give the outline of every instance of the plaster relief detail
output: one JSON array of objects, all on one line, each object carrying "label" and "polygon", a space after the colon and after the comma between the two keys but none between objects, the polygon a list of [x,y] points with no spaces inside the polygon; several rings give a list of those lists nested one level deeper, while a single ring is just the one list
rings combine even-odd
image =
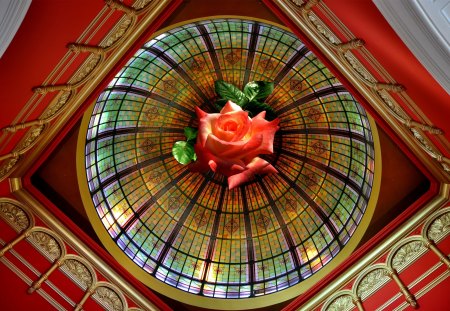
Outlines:
[{"label": "plaster relief detail", "polygon": [[409,263],[410,263],[419,257],[419,255],[423,253],[426,249],[423,242],[419,241],[415,241],[408,243],[400,248],[395,254],[392,260],[392,267],[398,271],[405,267]]},{"label": "plaster relief detail", "polygon": [[60,246],[58,242],[53,237],[46,233],[39,231],[33,231],[30,235],[31,239],[46,253],[53,259],[55,259],[61,257],[62,251]]},{"label": "plaster relief detail", "polygon": [[418,129],[414,128],[409,128],[420,147],[431,157],[435,159],[439,162],[442,167],[443,171],[450,172],[450,159],[443,156],[440,153],[434,146]]},{"label": "plaster relief detail", "polygon": [[70,274],[74,277],[82,284],[87,288],[88,288],[93,284],[94,280],[92,275],[88,268],[82,263],[80,261],[73,259],[65,259],[64,264],[67,268]]},{"label": "plaster relief detail", "polygon": [[19,160],[19,156],[15,156],[11,158],[6,162],[6,163],[1,166],[0,171],[0,181],[4,179],[8,174],[14,167]]},{"label": "plaster relief detail", "polygon": [[102,58],[102,56],[97,54],[91,54],[82,65],[78,69],[74,75],[69,81],[70,84],[74,84],[74,85],[82,83],[101,62]]},{"label": "plaster relief detail", "polygon": [[398,104],[394,102],[390,96],[387,91],[378,91],[378,95],[382,98],[384,102],[389,108],[394,116],[395,117],[399,120],[403,122],[409,118],[408,116]]},{"label": "plaster relief detail", "polygon": [[73,92],[69,91],[63,91],[57,98],[55,103],[52,102],[39,119],[46,119],[51,118],[56,115],[57,115],[60,110],[64,107],[69,100]]},{"label": "plaster relief detail", "polygon": [[356,289],[356,293],[358,297],[365,297],[369,295],[380,287],[389,280],[389,272],[385,269],[379,268],[370,272],[362,278]]},{"label": "plaster relief detail", "polygon": [[132,17],[126,16],[125,15],[122,19],[112,30],[106,37],[100,45],[100,46],[105,47],[111,47],[122,38],[125,34],[131,27],[133,23],[131,22],[133,21]]},{"label": "plaster relief detail", "polygon": [[353,309],[355,306],[353,303],[352,297],[348,295],[344,295],[346,296],[340,296],[333,300],[328,306],[325,310],[330,311],[344,311]]},{"label": "plaster relief detail", "polygon": [[435,241],[436,241],[445,236],[450,232],[450,212],[448,212],[441,215],[433,221],[428,229],[427,234],[429,238]]},{"label": "plaster relief detail", "polygon": [[30,221],[26,213],[19,207],[11,203],[7,202],[0,202],[0,213],[3,219],[4,219],[16,229],[16,231],[22,231],[30,227]]},{"label": "plaster relief detail", "polygon": [[96,295],[100,298],[101,302],[108,306],[108,309],[111,310],[116,311],[120,311],[124,310],[124,306],[120,297],[116,292],[109,288],[103,286],[96,288]]},{"label": "plaster relief detail", "polygon": [[17,152],[22,153],[28,150],[28,147],[32,146],[32,145],[38,138],[42,133],[45,127],[45,125],[41,125],[31,129],[26,135],[24,140],[21,141],[16,148]]},{"label": "plaster relief detail", "polygon": [[138,9],[142,9],[151,3],[154,0],[137,0],[133,5],[134,8],[140,10]]},{"label": "plaster relief detail", "polygon": [[369,72],[350,51],[348,51],[343,54],[344,56],[347,61],[351,66],[364,80],[369,82],[371,83],[375,83],[377,82]]},{"label": "plaster relief detail", "polygon": [[330,43],[335,44],[340,43],[339,39],[332,33],[318,17],[313,14],[308,14],[308,17],[311,22],[315,27],[319,33],[323,35]]},{"label": "plaster relief detail", "polygon": [[0,213],[2,217],[3,218],[14,227],[18,231],[22,231],[30,227],[30,221],[27,215],[22,209],[15,205],[11,203],[7,202],[1,202],[0,205]]}]

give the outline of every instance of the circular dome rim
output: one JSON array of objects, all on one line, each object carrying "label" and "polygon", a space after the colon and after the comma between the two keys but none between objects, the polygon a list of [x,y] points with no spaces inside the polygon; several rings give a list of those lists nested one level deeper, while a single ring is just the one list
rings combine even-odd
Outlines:
[{"label": "circular dome rim", "polygon": [[[371,129],[374,147],[374,163],[372,191],[365,211],[361,220],[346,246],[332,260],[309,277],[294,285],[280,291],[255,297],[245,298],[220,298],[203,296],[187,292],[172,286],[150,275],[127,256],[124,252],[112,239],[99,218],[92,200],[87,182],[85,163],[86,134],[92,112],[96,103],[96,99],[84,114],[80,128],[77,146],[77,174],[82,201],[91,224],[103,245],[114,258],[127,270],[139,280],[152,289],[173,299],[198,307],[214,309],[226,309],[230,310],[251,309],[269,306],[291,299],[306,291],[340,264],[352,254],[367,229],[373,214],[378,197],[381,183],[381,155],[379,137],[375,122],[371,116],[367,115]],[[219,15],[202,18],[192,19],[170,25],[152,34],[147,40],[151,40],[161,34],[177,27],[196,22],[217,19],[237,19],[262,22],[290,32],[290,29],[282,25],[267,20],[245,16],[229,15]],[[229,304],[231,299],[234,304]]]}]

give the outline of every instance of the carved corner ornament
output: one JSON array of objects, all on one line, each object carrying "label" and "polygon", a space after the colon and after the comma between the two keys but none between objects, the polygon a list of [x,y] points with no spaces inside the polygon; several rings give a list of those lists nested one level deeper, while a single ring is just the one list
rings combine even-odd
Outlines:
[{"label": "carved corner ornament", "polygon": [[423,148],[428,155],[439,162],[442,168],[446,173],[450,172],[450,159],[443,156],[438,152],[436,147],[429,141],[425,144],[420,134],[414,132],[418,129],[427,132],[433,135],[442,135],[443,131],[440,128],[417,121],[404,110],[389,94],[389,92],[400,93],[405,91],[405,87],[399,83],[378,81],[366,68],[353,53],[354,50],[363,48],[365,41],[361,38],[355,38],[343,43],[334,33],[311,9],[317,5],[321,5],[320,1],[284,0],[277,0],[277,2],[285,13],[303,30],[316,40],[316,42],[325,52],[330,57],[336,60],[340,65],[341,69],[357,81],[361,82],[360,87],[364,85],[369,88],[371,100],[382,103],[386,111],[409,130],[413,133],[411,140]]}]

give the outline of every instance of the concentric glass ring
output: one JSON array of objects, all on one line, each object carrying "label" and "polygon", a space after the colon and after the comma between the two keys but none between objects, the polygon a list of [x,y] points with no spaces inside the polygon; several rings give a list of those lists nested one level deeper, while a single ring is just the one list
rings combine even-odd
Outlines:
[{"label": "concentric glass ring", "polygon": [[[345,88],[301,41],[289,31],[263,22],[238,19],[214,19],[191,23],[171,29],[155,37],[139,49],[98,98],[91,116],[86,136],[85,159],[87,181],[95,210],[110,237],[137,266],[150,275],[178,289],[203,296],[222,298],[248,298],[276,292],[301,282],[329,263],[346,245],[360,222],[368,204],[374,177],[374,146],[371,129],[366,113]],[[171,150],[175,141],[184,140],[183,129],[187,126],[196,126],[195,105],[212,112],[217,98],[213,87],[216,80],[223,80],[242,88],[248,81],[274,81],[275,89],[266,101],[276,112],[281,121],[275,140],[274,155],[264,156],[280,173],[257,177],[252,181],[236,189],[228,190],[225,177],[211,172],[203,174],[191,172],[172,157]]]}]

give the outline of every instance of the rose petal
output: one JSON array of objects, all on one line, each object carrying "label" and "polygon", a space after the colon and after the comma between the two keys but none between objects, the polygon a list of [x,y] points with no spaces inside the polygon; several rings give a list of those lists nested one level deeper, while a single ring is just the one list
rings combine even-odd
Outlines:
[{"label": "rose petal", "polygon": [[199,120],[199,124],[197,137],[197,141],[199,144],[200,142],[202,146],[205,146],[206,140],[208,136],[212,133],[212,127],[215,125],[216,121],[220,115],[221,114],[215,113],[211,114],[207,114]]},{"label": "rose petal", "polygon": [[258,157],[256,157],[246,166],[246,170],[240,173],[232,175],[233,176],[228,177],[228,186],[230,190],[240,185],[253,179],[256,174],[260,175],[264,174],[275,173],[279,173],[271,164],[264,160]]},{"label": "rose petal", "polygon": [[251,121],[248,117],[248,112],[242,111],[235,111],[223,114],[220,114],[215,123],[212,127],[212,131],[216,137],[222,140],[228,141],[237,141],[242,139],[249,131],[251,127]]},{"label": "rose petal", "polygon": [[255,174],[262,174],[277,173],[276,169],[266,161],[258,157],[259,154],[267,154],[273,152],[273,145],[275,132],[279,129],[279,118],[270,122],[265,119],[266,111],[260,113],[252,119],[248,118],[248,113],[243,111],[241,107],[229,100],[222,109],[220,114],[208,114],[199,108],[196,108],[196,112],[199,119],[199,131],[196,145],[194,146],[198,159],[192,166],[192,170],[204,172],[210,170],[228,176],[229,188],[231,189],[240,185],[253,179]]},{"label": "rose petal", "polygon": [[252,119],[261,119],[259,118],[265,119],[266,113],[266,111],[263,111],[261,112]]},{"label": "rose petal", "polygon": [[197,160],[189,165],[189,169],[193,172],[197,172],[204,173],[211,169],[215,172],[228,176],[241,172],[245,169],[245,164],[242,160],[238,159],[225,159],[217,157],[210,152],[200,144],[198,142],[193,146],[197,156]]},{"label": "rose petal", "polygon": [[209,166],[213,172],[216,172],[217,167],[217,163],[213,160],[210,160],[208,163]]},{"label": "rose petal", "polygon": [[256,155],[260,154],[260,147],[263,142],[263,136],[260,134],[255,135],[247,141],[228,142],[223,140],[218,139],[214,134],[209,134],[205,144],[205,148],[211,152],[216,156],[222,158],[226,158],[233,159],[235,158],[244,159],[255,154]]},{"label": "rose petal", "polygon": [[245,163],[242,161],[238,159],[229,160],[220,158],[218,157],[214,157],[216,164],[217,162],[217,167],[216,172],[224,175],[228,177],[243,171],[245,170]]},{"label": "rose petal", "polygon": [[264,139],[261,145],[257,151],[257,154],[268,154],[273,153],[273,145],[275,133],[279,128],[278,124],[281,121],[277,118],[270,122],[264,119],[265,111],[252,118],[252,135],[255,135],[257,133],[263,135]]},{"label": "rose petal", "polygon": [[230,100],[224,105],[224,106],[220,112],[222,114],[231,112],[236,111],[242,111],[242,109],[241,107]]},{"label": "rose petal", "polygon": [[195,108],[196,114],[199,120],[208,115],[209,114],[205,112],[197,106]]}]

